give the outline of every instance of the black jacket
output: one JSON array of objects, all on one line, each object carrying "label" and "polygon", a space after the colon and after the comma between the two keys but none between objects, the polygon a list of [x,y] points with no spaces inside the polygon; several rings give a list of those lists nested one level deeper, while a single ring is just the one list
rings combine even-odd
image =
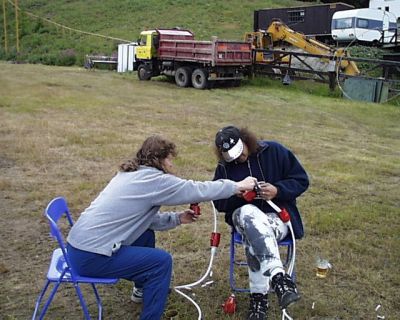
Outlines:
[{"label": "black jacket", "polygon": [[[278,194],[272,201],[281,208],[286,208],[291,217],[291,221],[296,239],[304,237],[304,230],[302,220],[298,209],[296,205],[296,198],[306,191],[309,185],[309,180],[307,174],[302,166],[292,152],[279,143],[271,141],[259,141],[261,148],[256,154],[251,154],[246,163],[224,162],[219,162],[215,171],[214,180],[221,179],[230,179],[235,181],[239,181],[251,175],[260,181],[264,181],[272,184],[278,189]],[[216,209],[221,212],[225,212],[225,221],[232,226],[232,214],[234,210],[244,205],[249,203],[241,197],[233,196],[227,199],[218,200],[214,201]],[[265,200],[253,200],[251,203],[255,205],[264,212],[275,212]]]}]

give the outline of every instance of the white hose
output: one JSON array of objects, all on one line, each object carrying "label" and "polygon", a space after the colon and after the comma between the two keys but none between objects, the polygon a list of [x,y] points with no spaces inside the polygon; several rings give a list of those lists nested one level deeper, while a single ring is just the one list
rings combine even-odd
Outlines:
[{"label": "white hose", "polygon": [[282,309],[282,320],[293,320],[293,318],[289,316],[289,315],[286,311],[286,309]]},{"label": "white hose", "polygon": [[196,308],[198,312],[198,320],[201,320],[202,318],[202,313],[200,308],[198,304],[190,297],[184,293],[175,288],[174,289],[177,293],[181,295],[190,301]]},{"label": "white hose", "polygon": [[[293,251],[291,257],[287,270],[287,273],[291,276],[293,275],[294,265],[295,265],[296,251],[296,242],[294,234],[294,231],[291,223],[289,219],[289,221],[285,223],[288,227],[291,234],[293,247]],[[279,214],[282,210],[274,203],[270,200],[266,200],[269,205]],[[287,309],[282,309],[282,320],[294,320],[289,315],[286,310]]]},{"label": "white hose", "polygon": [[288,273],[291,277],[293,275],[294,265],[295,265],[296,253],[296,243],[294,235],[294,233],[291,222],[289,221],[287,224],[291,233],[292,237],[293,249],[292,257],[288,267]]},{"label": "white hose", "polygon": [[270,200],[266,200],[267,203],[278,213],[280,213],[282,211],[275,203]]},{"label": "white hose", "polygon": [[[295,263],[296,251],[296,243],[294,233],[290,220],[286,223],[288,227],[291,234],[293,246],[293,251],[292,255],[291,260],[289,263],[288,269],[287,271],[290,276],[292,276],[294,268]],[[266,200],[266,201],[278,214],[282,211],[275,203],[270,200]]]},{"label": "white hose", "polygon": [[[175,292],[176,292],[184,297],[190,301],[196,308],[198,312],[198,320],[202,320],[202,313],[200,308],[198,304],[190,297],[186,294],[179,290],[184,289],[191,290],[191,288],[196,286],[200,284],[208,277],[211,272],[212,267],[214,259],[217,249],[217,247],[212,246],[211,249],[211,254],[207,270],[206,271],[202,277],[198,280],[192,283],[183,285],[175,286],[174,288]],[[212,201],[211,200],[212,209],[213,207],[214,223],[213,232],[217,233],[217,215],[215,207]],[[208,284],[212,284],[212,281],[209,281]]]},{"label": "white hose", "polygon": [[214,258],[216,251],[217,248],[216,247],[212,247],[211,250],[211,255],[209,263],[207,270],[203,276],[197,281],[189,284],[183,285],[175,286],[176,289],[189,289],[199,284],[204,281],[211,271],[212,266]]}]

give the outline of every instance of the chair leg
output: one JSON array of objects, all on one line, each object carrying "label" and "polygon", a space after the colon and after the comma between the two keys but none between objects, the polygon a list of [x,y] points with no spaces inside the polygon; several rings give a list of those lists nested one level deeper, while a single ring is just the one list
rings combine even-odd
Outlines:
[{"label": "chair leg", "polygon": [[74,286],[77,294],[79,298],[84,314],[86,319],[89,320],[91,319],[90,316],[89,312],[84,299],[80,288],[79,283],[73,283]]},{"label": "chair leg", "polygon": [[236,287],[235,289],[234,269],[235,250],[234,246],[235,246],[233,237],[233,233],[232,236],[230,246],[230,272],[229,276],[230,282],[230,286],[233,291],[235,291]]},{"label": "chair leg", "polygon": [[[60,286],[61,282],[56,282],[54,286],[40,314],[39,319],[42,320],[44,317],[45,313],[46,313],[48,308],[52,301],[57,291],[59,286]],[[47,287],[49,283],[50,283],[50,280],[49,282],[47,285]]]},{"label": "chair leg", "polygon": [[34,320],[36,319],[36,315],[39,309],[42,299],[45,294],[50,283],[50,282],[48,279],[45,283],[45,285],[41,291],[35,305],[34,314],[33,312],[32,320]]},{"label": "chair leg", "polygon": [[102,318],[102,303],[101,299],[99,295],[96,287],[95,284],[91,283],[93,290],[96,297],[96,299],[98,307],[98,319],[101,320]]}]

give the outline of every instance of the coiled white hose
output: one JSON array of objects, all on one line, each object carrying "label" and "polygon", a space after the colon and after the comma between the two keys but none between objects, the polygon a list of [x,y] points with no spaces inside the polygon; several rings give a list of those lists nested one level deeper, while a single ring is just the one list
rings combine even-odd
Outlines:
[{"label": "coiled white hose", "polygon": [[[202,277],[198,280],[192,283],[183,285],[175,286],[174,288],[175,292],[176,292],[181,295],[187,299],[196,307],[198,314],[198,320],[202,320],[202,313],[201,309],[197,303],[190,297],[186,294],[179,290],[184,289],[191,290],[191,288],[196,286],[200,284],[210,275],[214,259],[214,257],[217,251],[217,247],[212,246],[211,249],[211,254],[207,270],[206,271]],[[211,204],[213,209],[214,223],[213,232],[216,233],[217,231],[217,212],[214,205],[212,201],[211,200]],[[210,284],[213,282],[211,281],[210,281],[205,284]]]}]

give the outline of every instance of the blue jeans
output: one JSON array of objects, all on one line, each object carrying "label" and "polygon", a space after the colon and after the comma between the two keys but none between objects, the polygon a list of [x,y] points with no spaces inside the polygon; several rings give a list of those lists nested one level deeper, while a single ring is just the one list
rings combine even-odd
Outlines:
[{"label": "blue jeans", "polygon": [[161,319],[164,310],[168,295],[171,278],[172,268],[172,257],[168,252],[154,247],[155,245],[155,235],[153,230],[146,230],[134,243],[129,246],[121,246],[119,250],[111,255],[110,257],[77,249],[67,244],[68,255],[73,268],[82,276],[109,278],[119,278],[134,281],[136,286],[143,289],[143,307],[140,320],[152,320]]}]

